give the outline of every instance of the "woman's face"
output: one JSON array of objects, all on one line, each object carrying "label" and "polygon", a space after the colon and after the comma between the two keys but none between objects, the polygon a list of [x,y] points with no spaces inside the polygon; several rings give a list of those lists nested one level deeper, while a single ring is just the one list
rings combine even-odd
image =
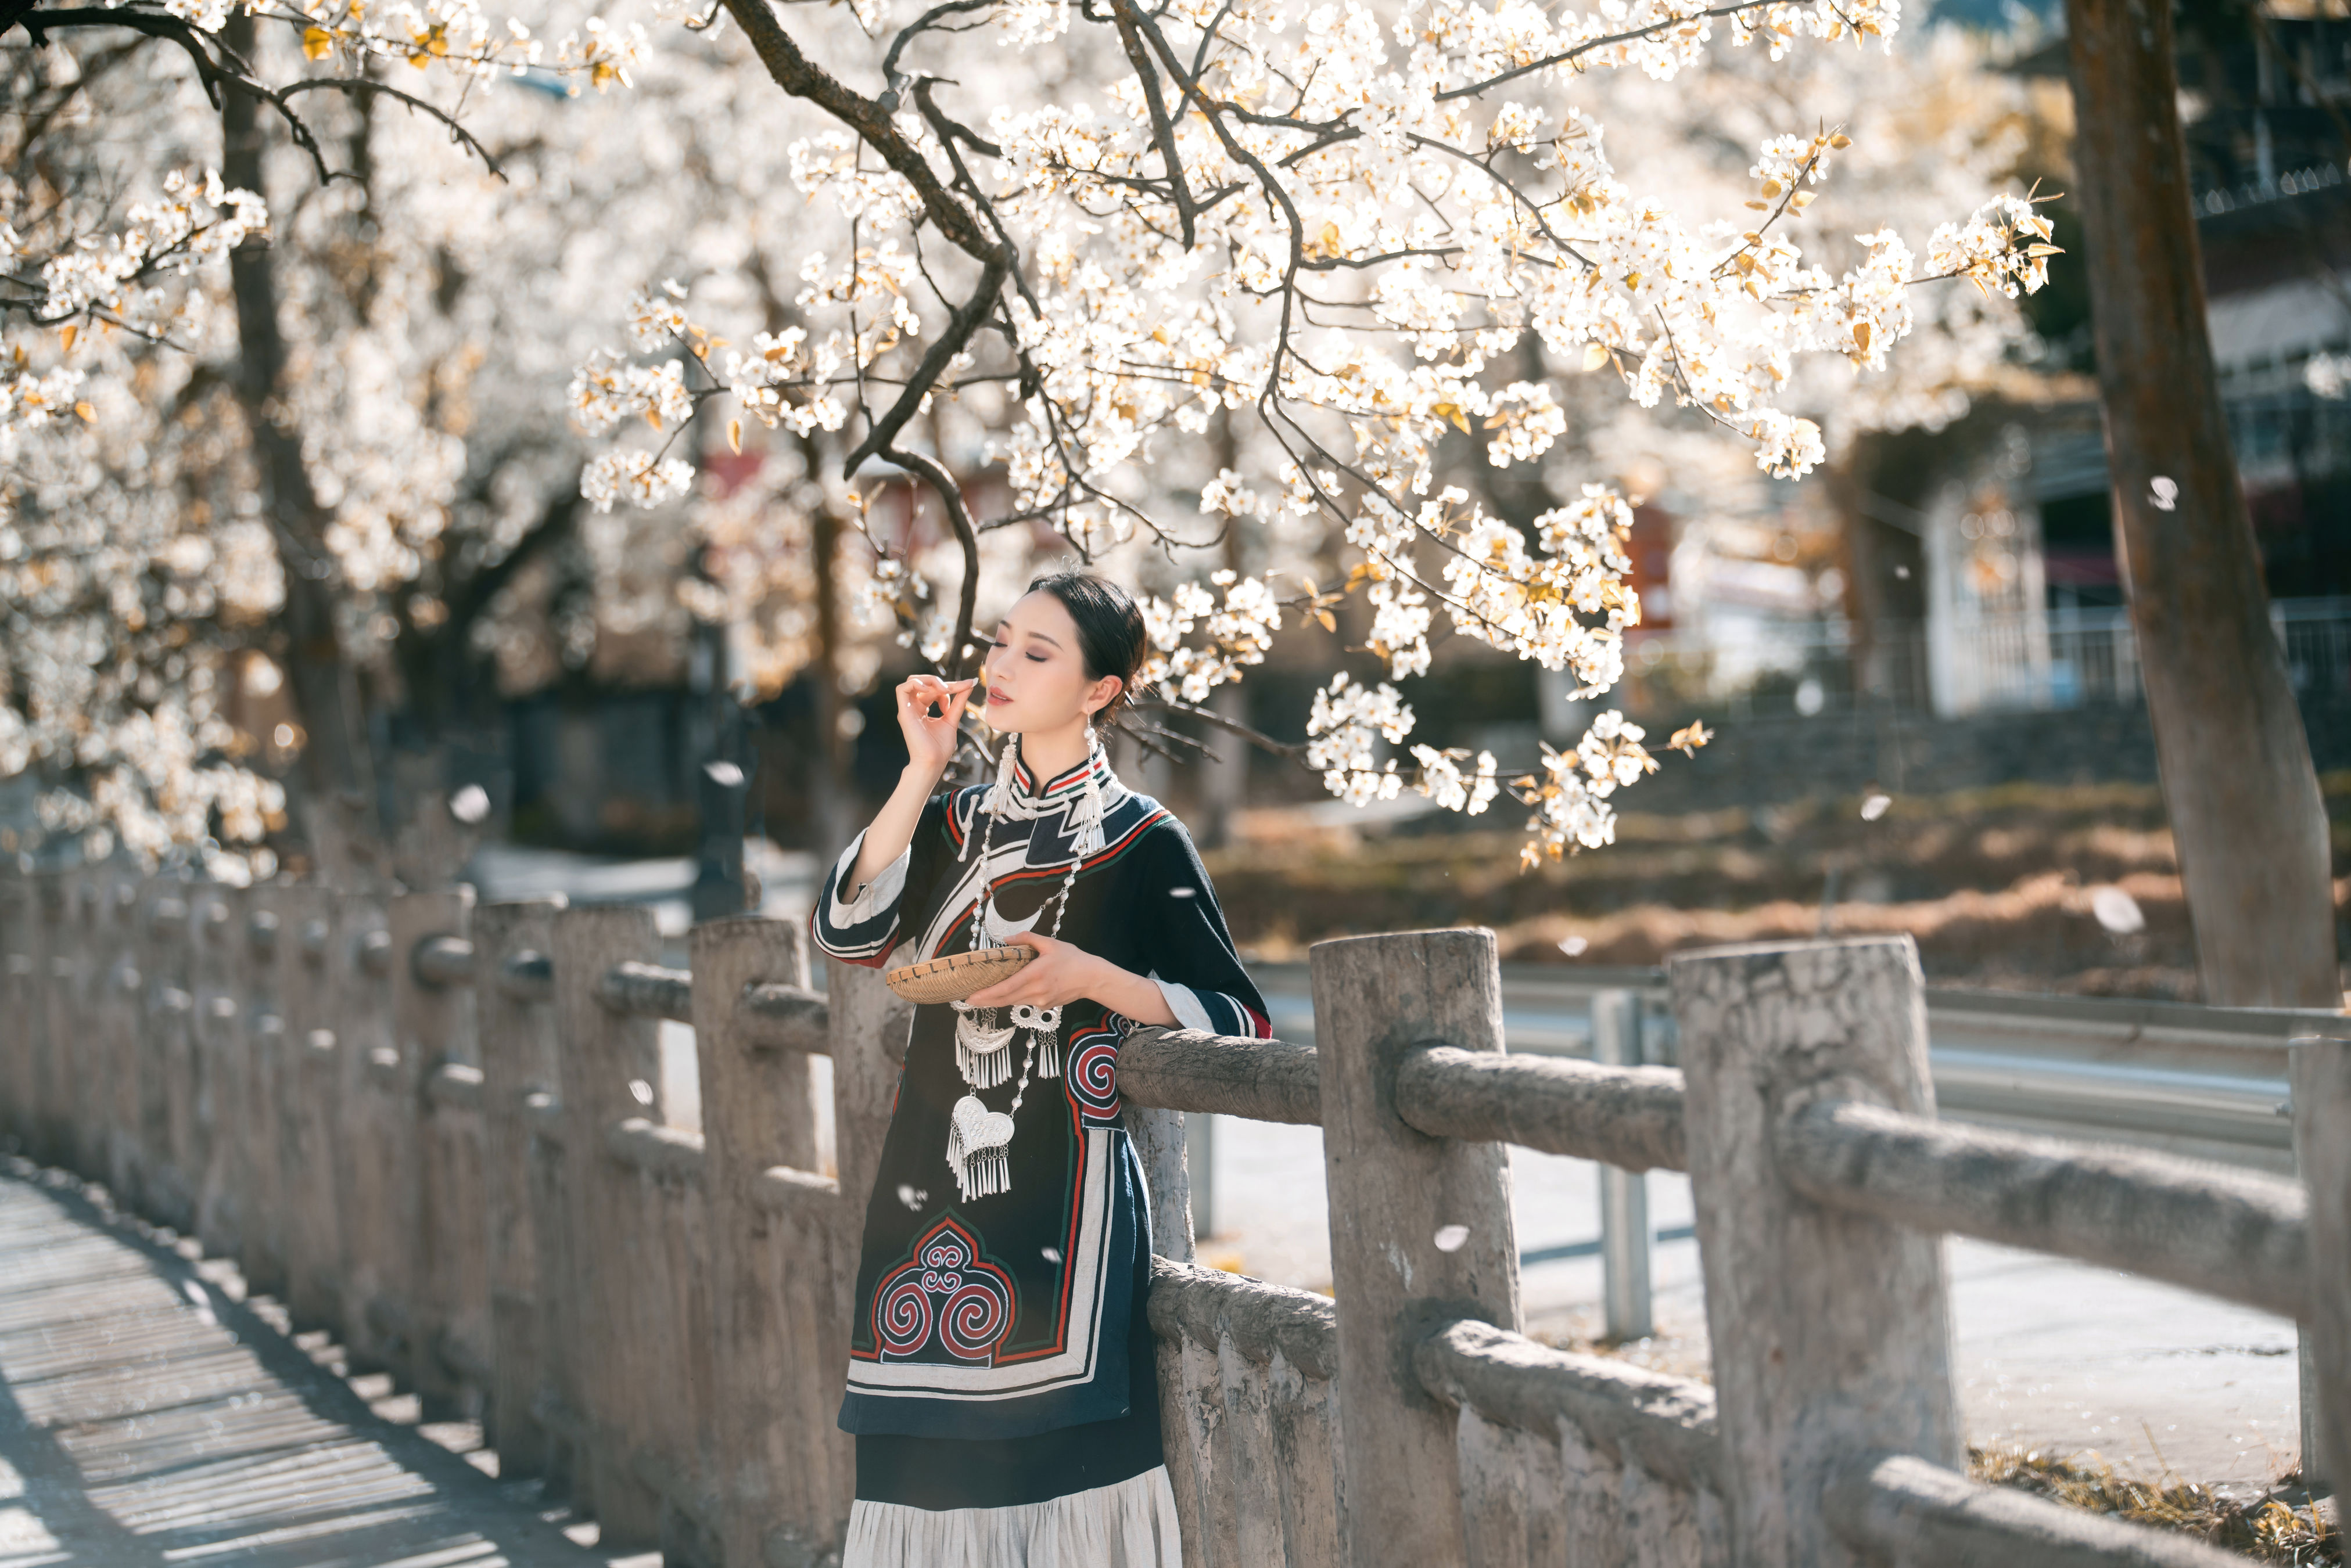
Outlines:
[{"label": "woman's face", "polygon": [[1048,732],[1074,722],[1106,703],[1121,686],[1115,675],[1088,680],[1074,621],[1056,596],[1040,589],[1025,595],[995,627],[994,642],[982,666],[986,699],[980,711],[990,727],[999,732]]}]

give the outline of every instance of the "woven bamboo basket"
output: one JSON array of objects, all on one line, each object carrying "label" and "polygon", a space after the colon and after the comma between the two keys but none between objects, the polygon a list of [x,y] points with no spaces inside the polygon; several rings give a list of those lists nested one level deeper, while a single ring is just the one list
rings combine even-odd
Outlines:
[{"label": "woven bamboo basket", "polygon": [[962,1000],[1015,973],[1034,958],[1036,950],[1023,946],[1006,946],[948,955],[886,971],[883,981],[894,993],[915,1003],[940,1003]]}]

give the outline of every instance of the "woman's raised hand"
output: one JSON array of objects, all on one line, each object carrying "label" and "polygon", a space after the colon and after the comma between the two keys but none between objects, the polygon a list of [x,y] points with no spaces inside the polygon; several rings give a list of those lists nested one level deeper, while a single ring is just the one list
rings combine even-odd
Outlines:
[{"label": "woman's raised hand", "polygon": [[[910,765],[928,770],[934,776],[944,773],[957,748],[959,722],[977,678],[950,682],[932,675],[917,673],[896,687],[898,722],[909,753]],[[935,703],[941,711],[938,717],[929,717],[929,711]]]}]

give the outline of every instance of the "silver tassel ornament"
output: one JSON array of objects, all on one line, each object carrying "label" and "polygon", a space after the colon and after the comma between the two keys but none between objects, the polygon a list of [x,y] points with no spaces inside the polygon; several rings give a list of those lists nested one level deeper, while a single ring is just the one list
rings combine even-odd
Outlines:
[{"label": "silver tassel ornament", "polygon": [[957,1102],[952,1114],[946,1157],[956,1178],[962,1199],[1004,1192],[1009,1188],[1008,1146],[1013,1131],[1013,1117],[1008,1114],[989,1111],[975,1096],[967,1095]]},{"label": "silver tassel ornament", "polygon": [[1007,1049],[1015,1036],[1016,1025],[997,1026],[996,1009],[977,1007],[960,999],[951,1003],[956,1013],[956,1034],[958,1069],[967,1083],[976,1087],[992,1087],[1008,1080],[1011,1076],[1010,1052]]}]

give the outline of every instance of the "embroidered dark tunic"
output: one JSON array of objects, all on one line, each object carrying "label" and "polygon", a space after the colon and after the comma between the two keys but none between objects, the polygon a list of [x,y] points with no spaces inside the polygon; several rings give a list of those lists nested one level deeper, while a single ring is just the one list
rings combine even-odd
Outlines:
[{"label": "embroidered dark tunic", "polygon": [[[937,1510],[1040,1501],[1126,1479],[1161,1462],[1155,1373],[1144,1304],[1151,1242],[1144,1175],[1120,1117],[1115,1049],[1134,1022],[1086,998],[1062,1007],[1061,1077],[1029,1076],[1009,1147],[1009,1190],[962,1200],[946,1155],[951,1108],[968,1093],[997,1112],[1009,1108],[1018,1081],[975,1091],[956,1069],[954,1011],[946,1003],[917,1006],[864,1229],[841,1428],[860,1435],[858,1497]],[[853,901],[841,898],[863,845],[862,833],[831,870],[810,920],[818,946],[844,961],[887,968],[990,945],[977,931],[979,902],[992,877],[999,925],[1052,932],[1053,903],[1071,858],[1090,773],[1103,797],[1102,846],[1083,860],[1057,936],[1156,982],[1179,1024],[1223,1034],[1270,1038],[1264,1001],[1241,967],[1198,855],[1181,822],[1153,799],[1127,790],[1098,757],[1040,784],[1017,764],[1013,806],[995,826],[985,868],[978,862],[987,785],[942,793],[926,803],[908,848]],[[993,1440],[985,1463],[926,1464],[925,1439]]]}]

